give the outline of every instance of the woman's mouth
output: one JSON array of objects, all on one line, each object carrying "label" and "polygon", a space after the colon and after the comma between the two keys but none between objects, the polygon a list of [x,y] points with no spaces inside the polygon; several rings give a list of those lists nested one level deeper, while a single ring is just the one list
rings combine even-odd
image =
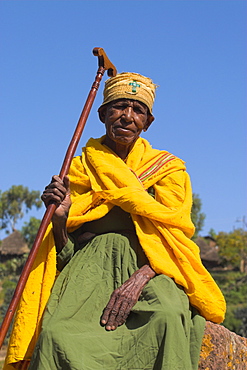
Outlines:
[{"label": "woman's mouth", "polygon": [[129,132],[133,133],[133,132],[130,128],[121,126],[116,126],[115,129],[115,131],[117,131],[125,133]]}]

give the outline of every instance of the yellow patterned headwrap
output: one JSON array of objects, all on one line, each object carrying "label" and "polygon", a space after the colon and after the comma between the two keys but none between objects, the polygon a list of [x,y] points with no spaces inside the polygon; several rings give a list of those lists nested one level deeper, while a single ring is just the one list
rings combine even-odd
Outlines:
[{"label": "yellow patterned headwrap", "polygon": [[105,83],[104,93],[104,100],[102,106],[114,100],[121,99],[121,98],[137,100],[143,103],[148,107],[151,114],[155,96],[155,90],[157,86],[153,83],[151,79],[136,73],[123,72],[123,73],[118,74],[114,77],[109,78]]}]

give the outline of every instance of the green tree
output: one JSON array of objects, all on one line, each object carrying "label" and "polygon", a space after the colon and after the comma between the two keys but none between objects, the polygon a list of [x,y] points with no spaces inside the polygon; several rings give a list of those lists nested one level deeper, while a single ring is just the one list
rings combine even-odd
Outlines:
[{"label": "green tree", "polygon": [[241,272],[247,272],[247,231],[241,228],[232,231],[228,233],[226,232],[221,232],[217,235],[216,240],[217,244],[219,247],[219,254],[224,258],[225,264],[230,264],[234,267],[238,267]]},{"label": "green tree", "polygon": [[29,247],[30,248],[31,248],[34,242],[38,229],[40,225],[40,220],[34,217],[30,217],[30,218],[29,222],[24,222],[24,226],[22,227],[21,232],[23,236]]},{"label": "green tree", "polygon": [[208,233],[208,235],[212,237],[212,238],[216,240],[217,236],[217,235],[216,231],[212,228],[211,228]]},{"label": "green tree", "polygon": [[21,185],[13,185],[10,189],[4,192],[0,192],[0,229],[7,229],[7,233],[9,231],[8,228],[13,232],[16,224],[19,219],[23,218],[24,214],[28,212],[32,207],[36,207],[37,210],[41,207],[42,203],[40,199],[40,191],[29,191],[28,188]]},{"label": "green tree", "polygon": [[193,237],[194,238],[196,238],[202,229],[204,225],[204,221],[206,216],[205,214],[201,212],[202,204],[201,200],[198,194],[193,193],[193,200],[191,216],[192,221],[195,226],[195,233]]}]

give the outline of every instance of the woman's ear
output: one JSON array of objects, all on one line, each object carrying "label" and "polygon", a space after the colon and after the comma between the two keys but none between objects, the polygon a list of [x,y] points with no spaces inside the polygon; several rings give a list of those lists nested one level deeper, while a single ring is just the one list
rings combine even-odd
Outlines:
[{"label": "woman's ear", "polygon": [[98,110],[99,118],[101,121],[101,122],[105,123],[106,109],[106,105],[101,106]]},{"label": "woman's ear", "polygon": [[148,115],[147,120],[145,126],[143,130],[145,132],[147,131],[150,125],[151,125],[155,118],[153,115],[149,114]]}]

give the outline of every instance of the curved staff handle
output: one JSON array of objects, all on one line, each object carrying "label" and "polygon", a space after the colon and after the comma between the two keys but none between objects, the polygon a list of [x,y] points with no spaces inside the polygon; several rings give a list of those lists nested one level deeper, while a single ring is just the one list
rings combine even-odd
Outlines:
[{"label": "curved staff handle", "polygon": [[[68,173],[71,163],[84,128],[102,78],[106,69],[108,72],[108,76],[112,77],[116,75],[117,71],[114,65],[110,61],[102,48],[93,48],[93,54],[98,57],[98,65],[99,67],[94,81],[77,124],[75,131],[68,148],[61,168],[59,176],[63,180],[65,176]],[[2,345],[10,325],[20,299],[37,254],[47,228],[50,222],[56,208],[56,204],[50,204],[47,208],[42,220],[35,240],[19,280],[12,299],[5,316],[0,329],[0,349]]]}]

